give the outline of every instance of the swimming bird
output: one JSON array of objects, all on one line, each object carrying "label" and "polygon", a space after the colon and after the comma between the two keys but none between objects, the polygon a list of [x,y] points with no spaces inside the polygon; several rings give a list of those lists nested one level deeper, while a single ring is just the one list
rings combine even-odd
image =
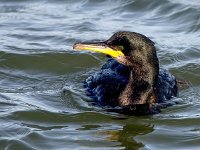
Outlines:
[{"label": "swimming bird", "polygon": [[95,73],[91,76],[86,79],[84,84],[88,95],[94,99],[93,103],[103,106],[108,108],[108,110],[119,112],[131,115],[142,115],[154,113],[160,111],[160,104],[166,104],[172,97],[176,97],[178,94],[178,89],[176,79],[170,72],[166,70],[159,67],[159,63],[156,52],[156,49],[153,42],[147,37],[139,33],[126,31],[120,31],[111,36],[108,40],[100,42],[89,42],[75,43],[73,48],[77,50],[88,50],[94,52],[98,52],[108,55],[108,60],[102,67],[100,71]]}]

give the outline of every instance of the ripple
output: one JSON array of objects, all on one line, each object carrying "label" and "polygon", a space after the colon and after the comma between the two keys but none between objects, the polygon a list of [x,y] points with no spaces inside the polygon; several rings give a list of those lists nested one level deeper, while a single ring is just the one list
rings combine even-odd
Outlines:
[{"label": "ripple", "polygon": [[[116,1],[112,0],[81,0],[77,1],[71,0],[42,0],[38,1],[22,0],[1,0],[0,5],[0,108],[0,122],[1,126],[0,133],[0,149],[103,149],[137,149],[141,148],[152,149],[199,149],[199,121],[200,117],[199,107],[200,103],[199,60],[200,55],[199,51],[200,43],[199,37],[200,21],[199,2],[195,0],[188,1],[184,0],[179,0],[175,1],[169,0],[156,0],[152,1],[146,0],[120,0]],[[167,68],[179,79],[186,80],[188,86],[180,91],[180,97],[174,100],[182,101],[177,105],[165,109],[159,114],[153,116],[135,117],[126,116],[114,113],[107,112],[100,108],[88,105],[88,101],[92,101],[85,94],[82,83],[86,77],[98,70],[105,59],[104,55],[85,52],[72,51],[72,44],[79,41],[102,40],[106,40],[115,32],[120,30],[125,30],[138,32],[144,34],[152,39],[156,44],[158,56],[162,67]]]}]

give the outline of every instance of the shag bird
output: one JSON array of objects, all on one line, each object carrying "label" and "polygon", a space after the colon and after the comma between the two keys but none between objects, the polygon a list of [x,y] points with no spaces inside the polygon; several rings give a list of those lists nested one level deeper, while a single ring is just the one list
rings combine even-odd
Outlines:
[{"label": "shag bird", "polygon": [[142,115],[155,113],[160,111],[161,104],[166,104],[172,97],[176,97],[178,94],[178,89],[176,80],[174,76],[170,74],[167,70],[159,68],[159,63],[156,52],[156,49],[153,42],[150,39],[143,35],[138,33],[125,31],[121,31],[116,33],[107,40],[102,42],[91,42],[75,43],[73,48],[77,50],[86,50],[103,53],[109,56],[107,63],[104,64],[99,72],[94,73],[93,75],[88,77],[85,81],[85,87],[88,95],[94,99],[93,103],[103,106],[108,108],[108,110],[119,112],[131,115]]}]

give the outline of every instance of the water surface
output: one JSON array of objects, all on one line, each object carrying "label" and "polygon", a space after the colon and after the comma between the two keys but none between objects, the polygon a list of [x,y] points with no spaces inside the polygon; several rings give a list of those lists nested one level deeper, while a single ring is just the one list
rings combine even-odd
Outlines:
[{"label": "water surface", "polygon": [[[69,149],[79,149],[83,150],[92,149],[96,150],[147,149],[190,149],[194,150],[200,147],[200,43],[200,0],[176,0],[176,2],[172,0],[116,0],[79,0],[75,1],[71,0],[38,0],[34,1],[28,0],[0,0],[0,126],[0,149],[13,150],[34,149],[49,150],[57,149],[62,150]],[[105,112],[100,108],[88,105],[87,101],[90,100],[84,93],[83,84],[84,79],[92,73],[99,69],[106,59],[103,54],[92,54],[88,52],[77,52],[73,51],[72,46],[76,41],[97,40],[103,40],[107,39],[115,32],[120,30],[125,30],[138,32],[144,34],[152,39],[156,44],[158,56],[162,67],[168,69],[178,78],[186,81],[187,86],[181,89],[179,98],[174,98],[174,100],[179,100],[181,103],[163,110],[160,114],[149,116],[137,117]]]}]

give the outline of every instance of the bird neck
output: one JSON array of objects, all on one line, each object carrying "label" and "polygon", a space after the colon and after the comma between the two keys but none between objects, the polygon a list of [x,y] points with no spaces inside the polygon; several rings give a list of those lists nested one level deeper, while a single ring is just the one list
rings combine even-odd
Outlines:
[{"label": "bird neck", "polygon": [[147,104],[154,103],[155,99],[154,92],[154,87],[156,75],[155,68],[149,65],[150,66],[146,66],[137,64],[137,66],[132,66],[129,77],[129,81],[123,92],[121,94],[119,98],[119,105],[121,106],[134,105],[143,104]]}]

